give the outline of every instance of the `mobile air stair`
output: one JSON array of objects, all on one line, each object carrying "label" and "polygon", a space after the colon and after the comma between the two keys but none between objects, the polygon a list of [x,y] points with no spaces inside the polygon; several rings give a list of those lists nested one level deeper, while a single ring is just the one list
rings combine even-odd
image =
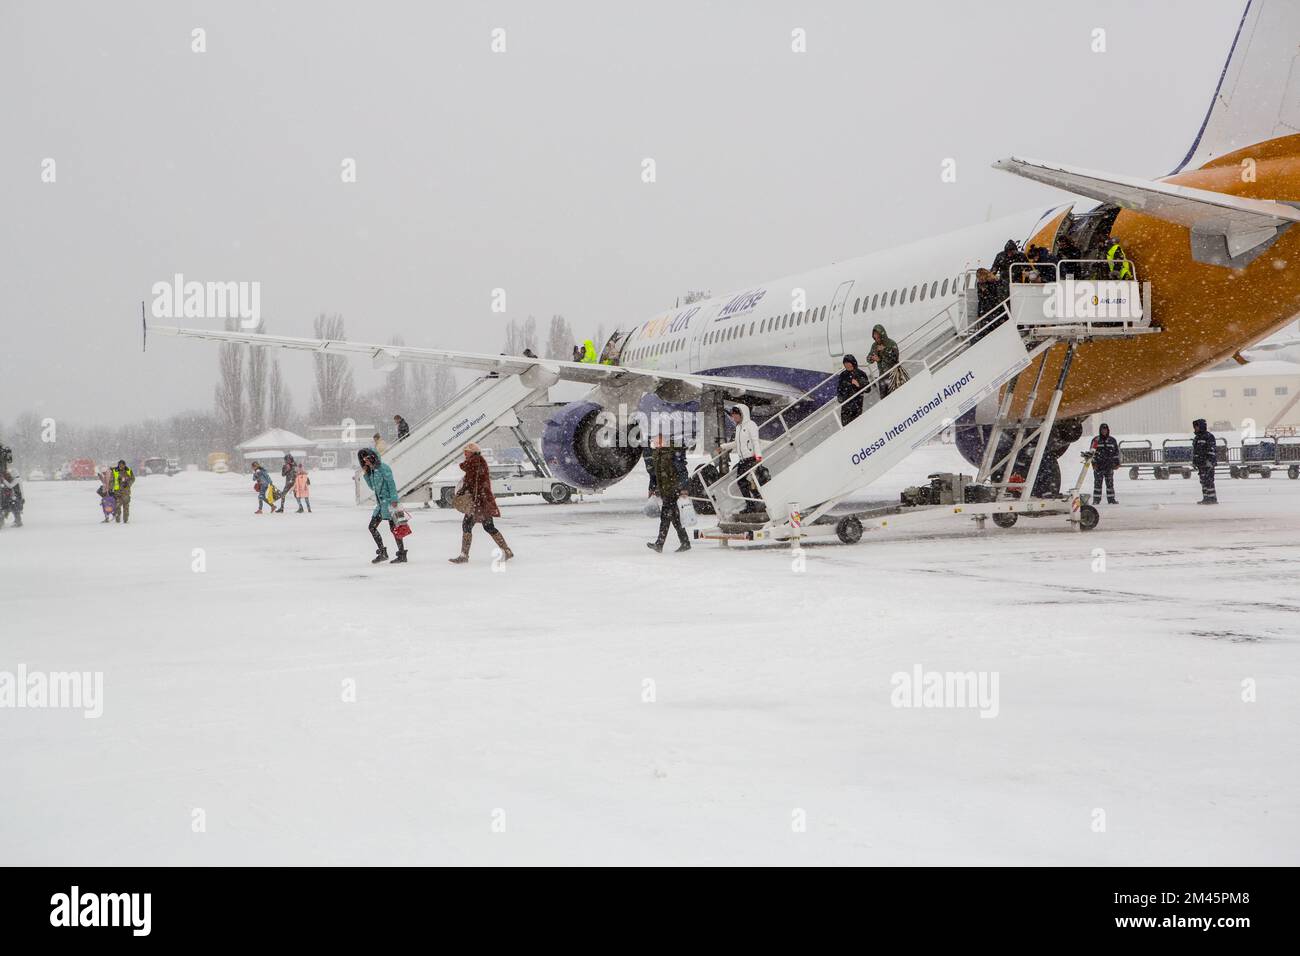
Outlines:
[{"label": "mobile air stair", "polygon": [[[458,393],[447,403],[414,425],[405,439],[390,445],[380,458],[391,468],[399,495],[403,501],[433,501],[434,478],[461,457],[465,445],[482,439],[498,428],[519,429],[518,411],[528,406],[544,400],[551,385],[558,381],[558,376],[538,365],[518,375],[487,375],[476,379]],[[358,469],[354,474],[357,504],[374,500]],[[548,490],[553,481],[547,472],[545,476]]]},{"label": "mobile air stair", "polygon": [[[834,388],[835,373],[760,425],[762,461],[739,475],[735,468],[703,487],[719,521],[716,529],[697,529],[695,537],[723,542],[792,541],[834,535],[846,543],[858,542],[865,528],[904,525],[910,516],[960,515],[973,519],[981,530],[990,516],[999,527],[1009,527],[1021,515],[1062,514],[1079,530],[1095,527],[1099,513],[1078,494],[1090,465],[1086,455],[1077,484],[1066,495],[1032,496],[1075,352],[1080,342],[1155,333],[1135,270],[1131,280],[1087,280],[1074,277],[1102,273],[1110,263],[1082,260],[1059,264],[1065,278],[1023,265],[1013,266],[1007,297],[979,315],[973,277],[968,274],[967,293],[898,343],[905,379],[881,398],[878,375],[862,389],[863,411],[850,419],[834,396],[806,414],[809,405]],[[933,476],[932,487],[897,505],[848,514],[832,514],[833,508],[876,479],[1005,384],[977,478],[958,475]],[[1066,352],[1045,416],[1030,418],[1043,383],[1050,348],[1066,344]],[[1031,392],[1020,413],[1013,414],[1013,397],[1021,375],[1036,362]]]}]

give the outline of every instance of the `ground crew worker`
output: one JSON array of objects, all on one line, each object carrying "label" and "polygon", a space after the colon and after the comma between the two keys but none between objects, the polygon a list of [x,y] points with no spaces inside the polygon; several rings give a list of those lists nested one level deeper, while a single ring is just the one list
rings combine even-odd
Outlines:
[{"label": "ground crew worker", "polygon": [[1091,442],[1091,450],[1093,454],[1092,465],[1094,472],[1094,481],[1093,504],[1101,504],[1103,482],[1105,483],[1107,495],[1107,504],[1117,504],[1114,486],[1114,473],[1120,462],[1118,441],[1110,434],[1109,424],[1101,423],[1098,434]]},{"label": "ground crew worker", "polygon": [[598,356],[593,341],[588,339],[583,342],[582,358],[579,360],[584,364],[598,364]]},{"label": "ground crew worker", "polygon": [[1198,419],[1193,422],[1194,434],[1192,448],[1192,464],[1197,469],[1202,489],[1203,497],[1199,504],[1218,504],[1215,483],[1215,474],[1217,462],[1217,448],[1215,436],[1208,431],[1206,419]]},{"label": "ground crew worker", "polygon": [[1109,275],[1111,279],[1124,280],[1132,278],[1131,263],[1128,261],[1120,242],[1112,236],[1107,242],[1106,257],[1108,261]]},{"label": "ground crew worker", "polygon": [[112,489],[116,502],[114,513],[114,521],[118,523],[129,523],[129,512],[131,496],[131,490],[134,480],[133,470],[121,458],[112,471]]}]

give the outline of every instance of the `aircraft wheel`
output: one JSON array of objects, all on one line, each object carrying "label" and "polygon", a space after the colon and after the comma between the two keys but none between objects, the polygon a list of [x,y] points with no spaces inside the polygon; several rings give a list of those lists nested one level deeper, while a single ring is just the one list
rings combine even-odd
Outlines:
[{"label": "aircraft wheel", "polygon": [[995,513],[991,515],[994,524],[1000,528],[1011,528],[1017,523],[1018,515],[1014,513]]},{"label": "aircraft wheel", "polygon": [[863,532],[863,527],[858,518],[848,516],[840,520],[836,526],[836,535],[843,544],[854,544],[860,542]]},{"label": "aircraft wheel", "polygon": [[1084,504],[1080,506],[1079,522],[1081,529],[1086,531],[1095,529],[1099,522],[1100,517],[1099,512],[1095,507],[1089,504]]},{"label": "aircraft wheel", "polygon": [[543,494],[543,498],[549,503],[554,504],[560,504],[567,503],[572,497],[573,489],[566,484],[559,482],[555,482],[551,487],[549,491]]}]

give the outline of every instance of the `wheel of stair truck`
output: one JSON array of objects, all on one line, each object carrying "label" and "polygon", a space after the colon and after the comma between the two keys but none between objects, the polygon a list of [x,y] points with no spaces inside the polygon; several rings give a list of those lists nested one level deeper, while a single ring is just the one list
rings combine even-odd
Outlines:
[{"label": "wheel of stair truck", "polygon": [[1231,465],[1229,468],[1229,474],[1232,479],[1237,479],[1242,477],[1240,468],[1236,465]]},{"label": "wheel of stair truck", "polygon": [[1132,466],[1129,471],[1128,476],[1130,480],[1135,480],[1139,479],[1140,475],[1140,469],[1136,466]]},{"label": "wheel of stair truck", "polygon": [[1014,513],[995,513],[991,515],[994,524],[1000,528],[1011,528],[1017,523],[1018,515]]},{"label": "wheel of stair truck", "polygon": [[1100,516],[1098,509],[1089,504],[1082,504],[1080,508],[1079,521],[1081,529],[1086,531],[1095,529],[1098,525]]},{"label": "wheel of stair truck", "polygon": [[1261,470],[1261,477],[1266,479],[1271,477],[1272,470],[1269,466],[1264,466]]},{"label": "wheel of stair truck", "polygon": [[705,493],[705,482],[715,482],[720,476],[717,467],[710,463],[706,463],[697,467],[691,476],[688,486],[688,492],[693,501],[697,514],[712,515],[716,513],[712,502]]},{"label": "wheel of stair truck", "polygon": [[567,484],[560,482],[555,482],[550,488],[548,492],[543,493],[542,497],[549,503],[554,504],[560,504],[567,503],[572,497],[573,489]]},{"label": "wheel of stair truck", "polygon": [[437,503],[439,508],[448,509],[452,508],[452,500],[456,491],[453,486],[448,486],[441,489]]},{"label": "wheel of stair truck", "polygon": [[836,535],[841,542],[847,544],[856,544],[862,539],[863,527],[860,520],[852,516],[846,516],[838,521],[836,525]]}]

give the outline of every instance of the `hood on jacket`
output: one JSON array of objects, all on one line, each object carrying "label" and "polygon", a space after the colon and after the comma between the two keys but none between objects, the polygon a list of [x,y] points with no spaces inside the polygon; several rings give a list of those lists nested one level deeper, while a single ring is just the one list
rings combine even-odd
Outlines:
[{"label": "hood on jacket", "polygon": [[1101,423],[1098,430],[1098,434],[1101,435],[1104,430],[1104,432],[1106,437],[1109,437],[1110,433],[1110,426],[1106,423]]},{"label": "hood on jacket", "polygon": [[1193,429],[1198,432],[1207,430],[1207,423],[1205,419],[1201,418],[1193,421]]},{"label": "hood on jacket", "polygon": [[750,411],[747,405],[736,403],[728,406],[728,414],[734,411],[739,411],[741,415],[741,421],[740,425],[743,425],[750,420]]},{"label": "hood on jacket", "polygon": [[874,325],[872,331],[873,333],[879,333],[883,339],[887,339],[888,335],[884,326],[878,323],[879,324]]},{"label": "hood on jacket", "polygon": [[367,447],[358,450],[357,454],[359,467],[362,465],[363,458],[373,456],[377,462],[381,460],[379,455],[376,449],[372,447]]}]

